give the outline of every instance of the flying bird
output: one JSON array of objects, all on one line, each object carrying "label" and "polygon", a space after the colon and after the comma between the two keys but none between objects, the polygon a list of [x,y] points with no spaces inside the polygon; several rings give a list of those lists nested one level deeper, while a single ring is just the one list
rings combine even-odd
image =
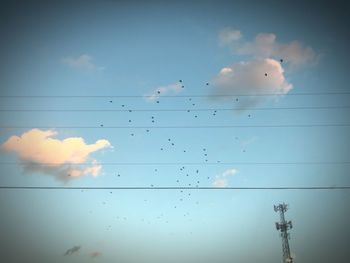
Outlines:
[{"label": "flying bird", "polygon": [[81,246],[75,246],[69,249],[65,252],[64,256],[71,255],[74,253],[78,252],[80,250]]}]

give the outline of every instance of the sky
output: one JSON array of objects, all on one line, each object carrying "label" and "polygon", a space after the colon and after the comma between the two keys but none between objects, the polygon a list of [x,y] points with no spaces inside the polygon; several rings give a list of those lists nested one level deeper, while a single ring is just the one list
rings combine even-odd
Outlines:
[{"label": "sky", "polygon": [[[349,257],[347,224],[350,220],[349,189],[317,190],[282,190],[232,189],[243,187],[335,187],[350,186],[348,171],[350,164],[350,105],[348,45],[350,37],[347,28],[349,7],[341,1],[228,1],[107,1],[4,1],[0,9],[0,163],[2,170],[0,178],[0,262],[111,262],[134,263],[181,262],[185,263],[282,262],[282,243],[274,222],[279,222],[279,214],[274,211],[274,205],[285,203],[290,206],[285,218],[293,222],[289,241],[294,262],[346,262]],[[6,186],[21,187],[75,187],[79,189],[5,189]],[[108,189],[110,187],[141,187],[145,189]],[[178,187],[178,189],[157,189],[157,187]],[[89,187],[103,187],[107,189],[81,189]]]}]

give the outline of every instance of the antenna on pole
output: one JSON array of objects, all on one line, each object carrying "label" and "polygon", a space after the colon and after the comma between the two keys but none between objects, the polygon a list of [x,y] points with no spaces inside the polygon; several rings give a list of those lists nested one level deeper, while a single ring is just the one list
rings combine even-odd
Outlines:
[{"label": "antenna on pole", "polygon": [[274,206],[274,210],[275,212],[279,212],[280,216],[280,222],[276,222],[275,224],[277,230],[281,232],[280,233],[282,240],[283,260],[284,263],[293,263],[293,259],[290,254],[290,250],[289,243],[290,235],[288,232],[288,230],[292,229],[292,222],[290,221],[286,222],[284,214],[288,209],[288,205],[284,203],[276,205],[275,205]]}]

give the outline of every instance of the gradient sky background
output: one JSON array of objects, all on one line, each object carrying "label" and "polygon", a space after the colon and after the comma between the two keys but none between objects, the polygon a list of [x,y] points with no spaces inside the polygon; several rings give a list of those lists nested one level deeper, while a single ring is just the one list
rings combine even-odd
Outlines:
[{"label": "gradient sky background", "polygon": [[[224,187],[275,186],[349,186],[349,126],[335,126],[349,123],[349,108],[331,108],[350,105],[348,45],[349,41],[349,9],[344,3],[331,1],[308,3],[301,1],[197,1],[78,1],[70,2],[9,1],[2,4],[0,10],[0,66],[1,96],[0,100],[1,186],[146,186],[204,186],[221,188],[211,190],[0,190],[0,262],[204,262],[260,262],[264,263],[281,262],[281,240],[274,224],[279,218],[272,206],[283,201],[291,205],[285,217],[293,222],[290,244],[296,262],[348,262],[349,253],[350,190],[290,190],[286,191],[228,190]],[[293,125],[289,127],[179,128],[153,128],[161,126],[217,126],[222,125],[254,126],[269,125]],[[283,96],[252,96],[261,93],[283,93]],[[331,126],[299,127],[305,125],[324,124]],[[315,109],[294,109],[297,107],[322,107]],[[73,95],[78,97],[51,97],[57,95]],[[29,95],[48,96],[40,98],[24,97]],[[121,110],[119,111],[73,111],[88,110]],[[212,95],[231,95],[214,99]],[[315,95],[292,95],[309,92]],[[292,109],[261,109],[271,107]],[[130,95],[137,97],[111,97]]]}]

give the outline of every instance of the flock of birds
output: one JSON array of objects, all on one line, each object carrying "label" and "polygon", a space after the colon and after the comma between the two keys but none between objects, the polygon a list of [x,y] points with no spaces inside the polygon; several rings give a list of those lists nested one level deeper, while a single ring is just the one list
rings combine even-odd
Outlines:
[{"label": "flock of birds", "polygon": [[[177,178],[174,179],[174,185],[180,187],[176,199],[176,203],[172,205],[172,209],[183,208],[178,211],[186,221],[192,222],[191,214],[188,210],[189,206],[183,204],[187,202],[197,205],[200,204],[198,200],[192,200],[196,194],[194,191],[186,189],[181,189],[181,187],[198,187],[203,183],[207,185],[212,183],[214,176],[201,176],[201,169],[197,168],[189,167],[185,165],[178,166]],[[140,222],[150,225],[153,222],[158,225],[162,221],[166,224],[171,223],[171,218],[165,214],[165,212],[158,211],[154,218],[152,219],[145,217],[140,218]],[[162,156],[166,150],[174,149],[176,145],[176,139],[169,137],[162,147],[158,148]],[[200,150],[204,162],[207,163],[210,157],[208,147],[202,147]],[[111,191],[107,191],[110,197],[101,202],[103,206],[107,206],[109,202],[113,202],[112,194],[115,192]],[[118,214],[114,219],[120,222],[118,225],[123,222],[127,222],[128,217]],[[152,114],[149,118],[151,124],[156,123],[156,117]],[[161,90],[157,91],[158,98],[155,102],[160,105]],[[188,98],[189,105],[195,108],[196,104],[193,102],[192,98]],[[112,231],[112,224],[108,224],[105,228],[106,231]],[[185,88],[184,82],[180,78],[179,83],[181,83],[181,88]],[[121,178],[122,176],[121,172],[116,172],[117,179]],[[152,128],[150,127],[145,130],[146,133],[150,133]],[[153,172],[157,174],[160,168],[154,168]],[[143,198],[144,204],[148,204],[149,200]],[[217,110],[212,111],[212,116],[216,116]],[[121,108],[126,108],[127,104],[121,104]],[[182,149],[182,153],[187,153],[188,149]],[[153,184],[149,184],[150,189],[156,186]],[[134,138],[135,132],[133,132],[129,135]],[[132,119],[128,119],[128,123],[133,123]],[[236,136],[234,140],[238,141],[240,137]],[[65,253],[73,253],[74,251],[69,250]],[[235,98],[235,102],[239,102],[239,98]],[[198,118],[198,114],[194,114],[194,118]],[[89,210],[89,214],[93,214],[93,210]],[[265,77],[267,77],[269,73],[264,73]],[[109,100],[109,103],[113,104],[113,100]],[[190,108],[186,112],[191,113]],[[100,127],[104,127],[104,125],[100,123]],[[220,160],[216,160],[216,163],[220,163]],[[72,250],[78,249],[78,247],[74,247]],[[281,58],[280,63],[284,62]],[[208,82],[204,85],[209,86]],[[249,119],[251,116],[249,113],[248,115]],[[131,108],[128,112],[132,112]],[[168,233],[173,235],[173,232]],[[246,151],[244,148],[242,152]],[[191,230],[189,234],[193,233]]]},{"label": "flock of birds", "polygon": [[[201,176],[201,169],[197,168],[189,167],[185,165],[178,166],[177,178],[174,178],[174,186],[179,187],[178,194],[176,198],[176,203],[171,205],[173,209],[183,208],[181,211],[183,218],[188,220],[190,223],[192,220],[190,216],[192,214],[187,210],[189,207],[183,204],[187,202],[197,205],[201,203],[197,200],[192,200],[196,195],[192,190],[186,189],[181,189],[181,187],[198,187],[202,184],[211,186],[215,176]],[[176,145],[176,139],[169,137],[159,149],[161,155],[163,155],[166,150],[174,149]],[[161,212],[154,216],[154,221],[157,225],[161,219],[166,225],[172,220],[163,213]],[[201,156],[206,164],[209,160],[209,152],[207,147],[201,147]],[[125,216],[118,215],[115,219],[122,222],[126,222],[129,219]],[[152,114],[149,118],[151,125],[156,124],[156,117]],[[160,105],[160,98],[162,93],[159,89],[157,92],[158,98],[155,102]],[[143,217],[139,220],[144,223],[151,224],[151,220],[147,219]],[[196,103],[193,102],[192,98],[188,98],[188,102],[190,103],[190,107],[195,107]],[[112,224],[110,224],[105,227],[106,231],[112,231]],[[122,172],[116,172],[115,174],[118,179],[122,177]],[[186,87],[181,79],[177,82],[181,83],[181,87],[184,88]],[[153,168],[153,172],[157,174],[160,168]],[[150,133],[152,128],[150,127],[145,130],[146,133]],[[218,110],[213,110],[212,115],[216,116]],[[145,204],[149,203],[149,199],[143,199]],[[107,201],[102,201],[103,206],[107,206]],[[127,104],[121,104],[121,108],[126,108]],[[182,149],[182,153],[187,153],[188,149]],[[156,186],[150,183],[149,188],[151,189]],[[131,138],[135,136],[135,131],[130,134]],[[134,120],[130,119],[127,122],[131,124]],[[236,97],[234,101],[238,102],[240,100]],[[198,118],[198,114],[194,114],[194,118]],[[109,195],[113,195],[113,191],[109,191]],[[109,100],[109,103],[113,104],[113,100]],[[220,160],[216,160],[216,163],[220,164]],[[237,135],[234,140],[239,140]],[[264,73],[265,77],[267,77],[268,73]],[[190,108],[186,112],[191,113]],[[204,84],[208,87],[209,82]],[[132,109],[126,110],[131,113]],[[88,213],[93,213],[91,209]],[[249,113],[248,115],[249,119],[251,116]],[[102,123],[100,126],[105,127]],[[114,202],[112,198],[110,202]],[[244,148],[242,152],[246,151]]]}]

